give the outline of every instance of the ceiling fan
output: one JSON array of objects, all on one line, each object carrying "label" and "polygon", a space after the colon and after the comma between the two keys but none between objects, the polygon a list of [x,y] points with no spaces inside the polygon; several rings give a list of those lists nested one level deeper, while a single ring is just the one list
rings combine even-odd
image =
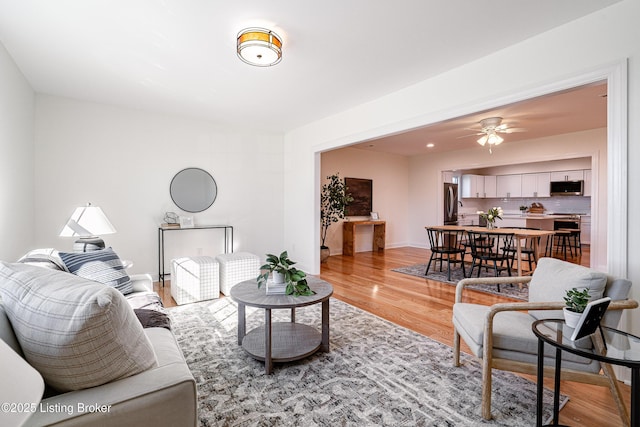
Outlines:
[{"label": "ceiling fan", "polygon": [[503,117],[491,117],[480,120],[481,129],[476,133],[471,135],[481,135],[481,137],[476,141],[483,146],[488,143],[489,145],[489,152],[492,153],[492,145],[498,145],[505,140],[498,134],[502,133],[523,132],[527,129],[517,128],[511,128],[507,123],[502,124]]}]

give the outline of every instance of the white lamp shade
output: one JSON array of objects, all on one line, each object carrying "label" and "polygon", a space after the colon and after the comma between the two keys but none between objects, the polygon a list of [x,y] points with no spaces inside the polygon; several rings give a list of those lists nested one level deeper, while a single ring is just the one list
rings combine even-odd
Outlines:
[{"label": "white lamp shade", "polygon": [[95,206],[90,205],[76,208],[70,219],[68,221],[60,234],[63,237],[82,237],[112,234],[116,232],[115,228],[110,222],[100,207]]}]

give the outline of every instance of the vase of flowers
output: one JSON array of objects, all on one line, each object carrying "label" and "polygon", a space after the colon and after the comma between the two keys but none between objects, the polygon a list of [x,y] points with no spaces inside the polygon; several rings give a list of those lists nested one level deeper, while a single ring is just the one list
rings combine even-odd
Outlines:
[{"label": "vase of flowers", "polygon": [[478,214],[486,220],[486,225],[487,229],[492,229],[496,228],[496,219],[502,219],[503,211],[502,207],[491,207],[487,212],[479,211]]}]

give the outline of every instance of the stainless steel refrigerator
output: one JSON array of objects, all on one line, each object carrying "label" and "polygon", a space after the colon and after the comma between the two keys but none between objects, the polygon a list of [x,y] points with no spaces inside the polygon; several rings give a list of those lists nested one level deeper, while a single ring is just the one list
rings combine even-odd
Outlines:
[{"label": "stainless steel refrigerator", "polygon": [[458,217],[457,219],[458,209],[458,184],[448,183],[444,183],[444,225],[457,225]]}]

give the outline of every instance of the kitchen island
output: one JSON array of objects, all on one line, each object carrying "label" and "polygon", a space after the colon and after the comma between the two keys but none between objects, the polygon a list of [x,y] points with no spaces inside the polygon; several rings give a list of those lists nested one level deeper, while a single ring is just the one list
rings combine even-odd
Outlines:
[{"label": "kitchen island", "polygon": [[552,214],[528,214],[524,215],[518,214],[504,214],[502,219],[497,222],[498,227],[536,228],[543,230],[554,230],[554,222],[557,221],[578,222],[579,225],[580,215]]}]

